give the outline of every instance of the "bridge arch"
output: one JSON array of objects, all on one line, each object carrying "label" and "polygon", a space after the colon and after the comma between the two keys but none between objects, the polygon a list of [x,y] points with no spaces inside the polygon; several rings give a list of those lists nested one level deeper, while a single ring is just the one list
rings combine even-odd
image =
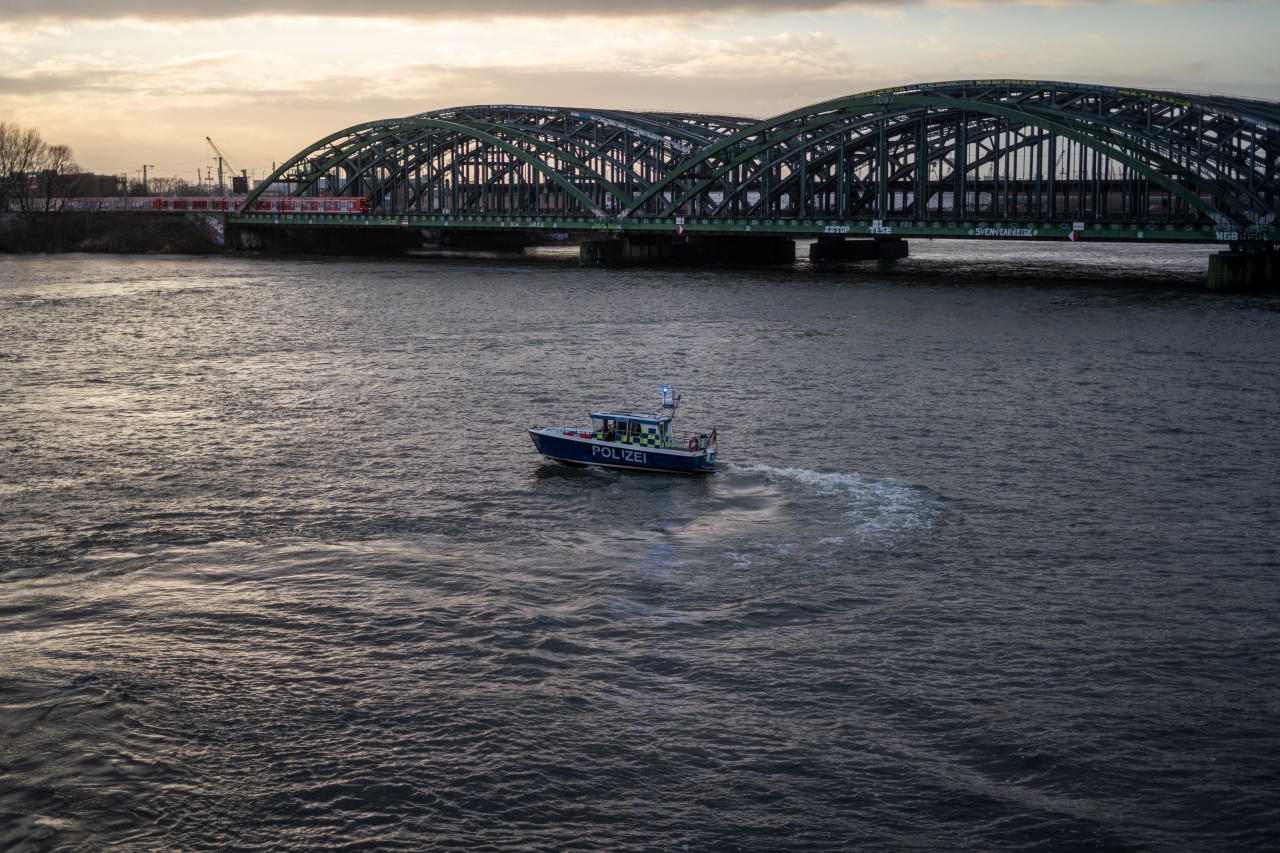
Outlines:
[{"label": "bridge arch", "polygon": [[292,157],[255,190],[245,207],[263,193],[364,195],[379,213],[502,213],[588,215],[597,219],[686,215],[712,217],[880,219],[1111,219],[1115,221],[1215,222],[1243,231],[1268,227],[1280,211],[1280,104],[1243,98],[1028,80],[969,80],[894,87],[837,98],[762,120],[735,116],[501,105],[456,108],[355,126],[320,140]]},{"label": "bridge arch", "polygon": [[405,118],[371,122],[353,126],[317,141],[282,164],[245,199],[244,210],[264,194],[313,195],[321,193],[368,196],[376,213],[435,212],[477,213],[506,211],[590,214],[599,218],[624,212],[631,198],[665,175],[671,165],[728,132],[751,122],[743,118],[670,113],[637,113],[545,107],[500,105],[448,109]]},{"label": "bridge arch", "polygon": [[1150,218],[1152,198],[1173,210],[1175,201],[1197,216],[1252,222],[1274,215],[1277,204],[1280,151],[1275,104],[1134,92],[1104,87],[1022,81],[969,81],[879,90],[816,104],[757,123],[706,148],[698,159],[683,163],[632,205],[665,216],[690,207],[695,213],[751,215],[905,216],[928,218],[931,210],[961,217],[1048,217],[1113,215],[1138,219]]},{"label": "bridge arch", "polygon": [[[245,199],[246,209],[272,187],[291,184],[289,194],[300,196],[316,194],[322,181],[333,195],[365,195],[382,211],[404,209],[421,196],[420,183],[412,182],[412,176],[433,161],[433,155],[446,155],[456,181],[459,170],[475,172],[480,178],[474,185],[479,188],[526,166],[584,207],[593,208],[592,199],[572,182],[573,173],[546,163],[525,149],[484,130],[465,124],[427,116],[404,119],[373,122],[353,126],[323,139],[299,153],[278,168]],[[562,161],[580,171],[582,165],[561,154]],[[591,175],[600,187],[609,191],[608,182]],[[404,188],[398,205],[392,194]],[[489,155],[496,152],[501,154],[496,160]]]}]

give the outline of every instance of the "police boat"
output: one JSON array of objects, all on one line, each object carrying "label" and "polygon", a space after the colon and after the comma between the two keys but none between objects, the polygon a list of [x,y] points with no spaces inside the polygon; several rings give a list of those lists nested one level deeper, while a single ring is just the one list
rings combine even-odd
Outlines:
[{"label": "police boat", "polygon": [[693,434],[685,440],[677,437],[672,428],[672,418],[681,398],[672,387],[662,387],[661,408],[656,414],[622,411],[602,411],[590,413],[591,429],[561,426],[531,427],[528,432],[538,452],[548,458],[573,466],[593,465],[612,468],[685,474],[705,474],[714,470],[717,448],[717,432]]}]

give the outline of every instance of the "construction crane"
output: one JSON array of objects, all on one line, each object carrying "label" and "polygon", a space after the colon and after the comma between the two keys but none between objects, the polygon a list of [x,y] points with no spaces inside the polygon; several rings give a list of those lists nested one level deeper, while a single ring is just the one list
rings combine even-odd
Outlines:
[{"label": "construction crane", "polygon": [[[233,165],[230,158],[225,155],[218,147],[209,136],[206,136],[206,141],[212,149],[217,158],[218,193],[219,197],[225,195],[224,174],[224,163],[227,165]],[[241,173],[246,181],[246,192],[247,190],[247,173],[242,168]]]}]

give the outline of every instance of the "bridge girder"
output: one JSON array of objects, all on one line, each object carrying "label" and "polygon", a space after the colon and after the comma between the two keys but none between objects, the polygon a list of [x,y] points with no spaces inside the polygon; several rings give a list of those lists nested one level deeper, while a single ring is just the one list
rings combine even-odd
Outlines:
[{"label": "bridge girder", "polygon": [[762,120],[731,116],[505,105],[454,108],[358,125],[316,141],[281,166],[248,197],[245,208],[263,193],[364,195],[378,213],[545,213],[603,218],[659,216],[786,216],[994,218],[1081,217],[1209,219],[1242,230],[1270,225],[1280,210],[1280,104],[1246,99],[1054,82],[1000,80],[930,83],[871,91],[822,102]]}]

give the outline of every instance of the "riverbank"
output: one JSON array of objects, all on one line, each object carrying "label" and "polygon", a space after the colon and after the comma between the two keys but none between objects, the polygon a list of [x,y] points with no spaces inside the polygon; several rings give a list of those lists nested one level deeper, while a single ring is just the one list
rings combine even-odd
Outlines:
[{"label": "riverbank", "polygon": [[[98,212],[62,213],[39,234],[18,214],[0,215],[0,254],[37,254],[79,252],[96,254],[199,255],[245,252],[249,254],[318,256],[401,255],[494,263],[500,258],[528,260],[537,256],[564,258],[556,249],[572,248],[578,239],[572,235],[540,245],[485,248],[473,243],[456,244],[458,235],[403,229],[328,229],[286,228],[262,231],[232,248],[224,245],[222,225],[212,217],[196,214]],[[1275,293],[1276,252],[1259,255],[1269,266],[1247,269],[1231,278],[1209,280],[1208,271],[1222,253],[1220,245],[1172,244],[1154,248],[1097,243],[1011,241],[973,246],[941,265],[930,259],[930,251],[886,263],[879,261],[811,262],[812,248],[802,241],[796,253],[798,268],[826,274],[860,274],[902,280],[937,279],[960,283],[983,281],[1011,283],[1032,281],[1185,290],[1211,289],[1226,292]],[[932,244],[932,240],[914,240],[917,250]],[[1183,261],[1197,259],[1189,266]]]},{"label": "riverbank", "polygon": [[19,214],[10,214],[0,217],[0,253],[21,254],[36,252],[78,252],[140,254],[208,254],[222,251],[216,240],[197,223],[184,216],[167,216],[145,213],[66,212],[53,219],[34,224],[27,221]]}]

